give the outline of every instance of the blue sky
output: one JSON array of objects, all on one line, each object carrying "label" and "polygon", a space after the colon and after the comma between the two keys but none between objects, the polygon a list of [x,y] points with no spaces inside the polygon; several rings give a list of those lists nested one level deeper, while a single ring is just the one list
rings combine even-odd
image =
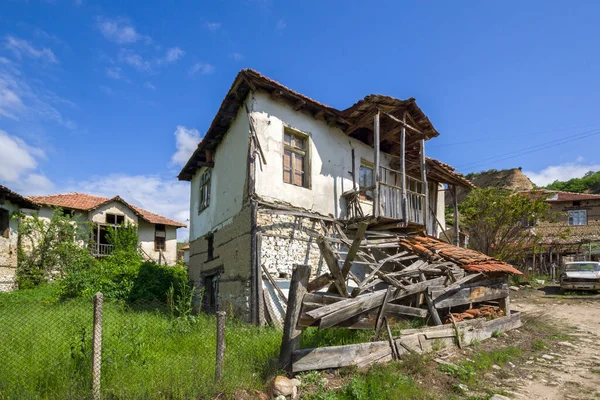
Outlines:
[{"label": "blue sky", "polygon": [[600,120],[598,113],[600,90],[599,23],[600,3],[582,1],[569,4],[551,1],[507,2],[280,2],[273,0],[189,1],[167,6],[159,1],[101,3],[87,0],[4,1],[0,13],[0,183],[26,194],[82,191],[109,196],[118,194],[137,205],[183,221],[187,220],[189,187],[174,178],[191,150],[206,130],[238,70],[247,66],[315,99],[338,108],[346,108],[369,93],[379,93],[401,98],[414,97],[442,135],[428,143],[428,153],[465,172],[520,166],[537,184],[581,175],[589,170],[599,170]]}]

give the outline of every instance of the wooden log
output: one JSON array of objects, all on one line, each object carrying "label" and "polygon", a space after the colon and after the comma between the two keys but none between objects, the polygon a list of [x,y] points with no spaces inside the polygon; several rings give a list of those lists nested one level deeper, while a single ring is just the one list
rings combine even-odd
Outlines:
[{"label": "wooden log", "polygon": [[316,240],[322,255],[334,279],[334,284],[339,294],[345,297],[348,297],[348,293],[343,275],[341,270],[338,264],[338,260],[334,253],[333,249],[328,241],[324,237],[320,237]]},{"label": "wooden log", "polygon": [[308,283],[307,291],[310,293],[318,290],[326,286],[330,283],[332,282],[333,278],[331,274],[329,273],[325,273],[316,278]]},{"label": "wooden log", "polygon": [[93,327],[92,338],[92,400],[100,400],[101,396],[101,381],[102,349],[102,334],[103,306],[103,293],[97,292],[94,296],[93,305],[94,303]]},{"label": "wooden log", "polygon": [[382,304],[379,311],[376,323],[376,338],[379,338],[380,333],[382,326],[383,320],[385,313],[387,304],[393,290],[391,286],[388,286],[385,296],[384,296]]},{"label": "wooden log", "polygon": [[357,230],[353,241],[346,256],[342,269],[342,275],[344,279],[347,277],[350,270],[352,266],[352,263],[358,251],[367,228],[368,224],[364,222],[361,222]]},{"label": "wooden log", "polygon": [[216,345],[216,353],[215,376],[215,382],[219,383],[222,379],[223,373],[223,368],[225,352],[225,325],[226,311],[217,311],[217,322]]},{"label": "wooden log", "polygon": [[460,239],[459,216],[458,205],[457,190],[456,185],[452,185],[452,196],[454,212],[454,224],[455,244],[456,246],[460,246]]},{"label": "wooden log", "polygon": [[496,287],[482,286],[472,287],[460,289],[437,297],[434,302],[436,309],[445,308],[449,308],[461,305],[499,299],[509,296],[508,286],[504,285],[500,288]]},{"label": "wooden log", "polygon": [[398,360],[399,358],[399,354],[398,349],[395,342],[394,341],[393,337],[387,318],[384,317],[384,321],[386,328],[388,340],[392,353],[393,360]]},{"label": "wooden log", "polygon": [[[401,130],[400,153],[400,159],[401,181],[401,198],[402,220],[405,226],[408,224],[408,213],[406,175],[406,132],[405,125],[403,125]],[[403,121],[406,125],[406,111],[403,116]]]},{"label": "wooden log", "polygon": [[[435,325],[442,325],[442,322],[432,299],[429,293],[424,293],[424,296],[428,306],[430,315],[432,318]],[[423,282],[427,282],[426,278],[424,273],[420,273],[420,280]]]},{"label": "wooden log", "polygon": [[280,350],[279,363],[280,368],[284,370],[290,371],[292,367],[292,356],[295,350],[299,347],[301,332],[297,326],[303,300],[310,275],[310,266],[306,265],[294,265],[289,291],[287,309],[285,317],[283,336]]},{"label": "wooden log", "polygon": [[293,357],[293,365],[292,372],[296,373],[304,371],[337,368],[359,364],[369,358],[373,354],[378,354],[382,351],[387,350],[391,358],[391,350],[387,341],[373,342],[349,345],[304,349],[294,352]]}]

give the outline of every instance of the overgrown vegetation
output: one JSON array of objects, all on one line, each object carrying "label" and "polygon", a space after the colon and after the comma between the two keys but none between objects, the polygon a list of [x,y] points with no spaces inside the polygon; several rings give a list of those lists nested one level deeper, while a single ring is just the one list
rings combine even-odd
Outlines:
[{"label": "overgrown vegetation", "polygon": [[575,178],[565,181],[556,180],[552,183],[546,186],[546,189],[572,192],[585,193],[600,193],[600,171],[589,171],[581,178]]},{"label": "overgrown vegetation", "polygon": [[474,249],[501,260],[509,262],[520,259],[524,254],[528,253],[542,239],[531,233],[531,226],[536,223],[552,220],[554,216],[543,196],[535,198],[526,195],[495,187],[486,188],[473,190],[460,205],[461,223],[470,236],[469,246]]}]

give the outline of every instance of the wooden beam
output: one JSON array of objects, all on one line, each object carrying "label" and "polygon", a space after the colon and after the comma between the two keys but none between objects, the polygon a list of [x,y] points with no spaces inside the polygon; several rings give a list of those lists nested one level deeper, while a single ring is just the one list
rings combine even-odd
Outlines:
[{"label": "wooden beam", "polygon": [[319,276],[313,280],[308,283],[307,291],[310,293],[318,290],[326,286],[333,281],[333,277],[330,273],[326,273]]},{"label": "wooden beam", "polygon": [[325,261],[334,279],[334,284],[339,294],[345,297],[348,297],[345,281],[341,270],[338,264],[338,260],[329,242],[323,237],[319,237],[317,240],[317,243]]},{"label": "wooden beam", "polygon": [[509,296],[509,291],[507,287],[500,287],[479,286],[477,287],[472,287],[460,289],[453,292],[452,291],[445,295],[438,296],[435,300],[435,308],[446,308],[469,304],[478,302],[501,299]]},{"label": "wooden beam", "polygon": [[293,354],[299,347],[302,330],[298,330],[297,326],[302,306],[302,299],[306,293],[306,289],[310,275],[311,266],[305,265],[294,265],[289,291],[287,309],[285,317],[284,327],[279,359],[279,365],[282,370],[292,371],[292,358]]},{"label": "wooden beam", "polygon": [[380,214],[380,193],[379,189],[380,173],[379,169],[380,165],[380,114],[378,111],[374,118],[374,181],[375,187],[373,191],[373,216],[377,218]]},{"label": "wooden beam", "polygon": [[211,163],[214,161],[213,158],[213,153],[212,151],[207,149],[206,151],[205,149],[205,154],[206,162]]},{"label": "wooden beam", "polygon": [[402,120],[396,117],[389,113],[385,112],[383,112],[384,114],[393,120],[398,123],[403,127],[413,131],[423,136],[425,136],[425,134],[418,129],[414,127],[407,123],[406,124],[405,118],[406,112],[405,112]]},{"label": "wooden beam", "polygon": [[423,219],[426,234],[433,234],[433,232],[429,232],[428,218],[429,214],[429,194],[427,178],[427,170],[425,152],[425,139],[420,139],[420,161],[421,179],[423,187],[424,193]]},{"label": "wooden beam", "polygon": [[460,246],[460,239],[459,216],[458,206],[457,191],[457,187],[453,183],[452,188],[452,195],[454,211],[454,226],[455,240],[455,244],[456,246]]},{"label": "wooden beam", "polygon": [[283,92],[277,88],[270,93],[270,97],[275,100],[279,99],[282,96]]},{"label": "wooden beam", "polygon": [[214,168],[214,162],[206,162],[198,161],[197,164],[198,167],[201,167]]},{"label": "wooden beam", "polygon": [[401,134],[400,157],[401,183],[401,201],[402,219],[405,226],[408,224],[407,197],[406,176],[406,130],[404,126],[402,126]]},{"label": "wooden beam", "polygon": [[[428,306],[430,315],[432,318],[435,325],[442,325],[442,322],[437,310],[432,299],[430,294],[426,292],[424,295],[425,298]],[[421,272],[420,276],[420,280],[423,282],[427,281],[425,277],[424,273]]]},{"label": "wooden beam", "polygon": [[389,300],[393,290],[394,290],[392,286],[388,286],[387,290],[378,314],[376,322],[376,332],[375,337],[379,339],[380,332],[382,327],[383,319],[385,315],[386,309],[387,304]]},{"label": "wooden beam", "polygon": [[293,108],[295,110],[293,111],[298,111],[306,105],[306,101],[302,99],[301,99],[297,101]]},{"label": "wooden beam", "polygon": [[356,232],[354,239],[346,256],[342,269],[342,275],[345,279],[348,275],[352,266],[352,263],[359,249],[362,240],[368,227],[368,224],[364,222],[361,222]]}]

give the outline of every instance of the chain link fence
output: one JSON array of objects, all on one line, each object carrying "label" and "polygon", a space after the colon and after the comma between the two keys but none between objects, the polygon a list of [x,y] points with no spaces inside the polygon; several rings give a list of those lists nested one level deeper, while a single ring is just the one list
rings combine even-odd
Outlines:
[{"label": "chain link fence", "polygon": [[224,332],[222,372],[217,371],[217,319],[215,314],[177,315],[164,303],[146,302],[130,304],[104,300],[103,305],[93,299],[59,300],[49,286],[0,295],[0,399],[192,399],[213,398],[220,394],[228,398],[236,398],[239,390],[253,391],[263,389],[265,380],[277,372],[277,360],[282,332],[270,327],[255,327],[236,320],[228,315]]}]

